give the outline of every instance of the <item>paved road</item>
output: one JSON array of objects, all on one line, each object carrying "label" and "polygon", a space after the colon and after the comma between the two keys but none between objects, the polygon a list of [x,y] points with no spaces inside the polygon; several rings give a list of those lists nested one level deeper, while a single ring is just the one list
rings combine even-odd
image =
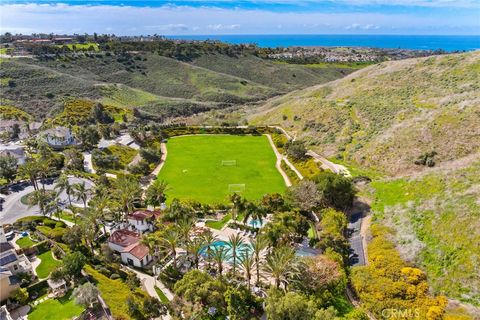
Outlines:
[{"label": "paved road", "polygon": [[365,265],[365,255],[363,245],[363,238],[361,234],[362,217],[362,213],[359,212],[352,215],[348,224],[348,228],[351,233],[349,240],[352,253],[351,260],[350,258],[351,265],[356,266],[361,266]]},{"label": "paved road", "polygon": [[[30,207],[21,203],[20,199],[24,196],[34,191],[33,185],[27,184],[23,186],[10,191],[12,192],[7,195],[3,195],[5,201],[2,206],[0,213],[0,225],[14,222],[18,219],[26,216],[37,215],[41,215],[38,205]],[[81,178],[71,177],[69,180],[71,184],[85,182],[87,189],[91,188],[95,185],[91,181]],[[45,190],[53,190],[56,184],[53,182],[45,183]],[[64,191],[60,195],[60,200],[65,203],[68,203],[68,197]],[[72,204],[79,206],[83,206],[83,201],[78,201],[72,198]],[[38,186],[42,187],[41,182]]]}]

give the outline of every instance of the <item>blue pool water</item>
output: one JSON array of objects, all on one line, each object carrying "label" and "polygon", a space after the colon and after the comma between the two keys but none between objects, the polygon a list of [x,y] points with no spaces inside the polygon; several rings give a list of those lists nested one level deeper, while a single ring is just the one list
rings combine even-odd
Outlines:
[{"label": "blue pool water", "polygon": [[[209,246],[212,250],[216,247],[225,247],[225,248],[227,252],[227,262],[229,263],[233,263],[232,251],[231,247],[228,242],[222,241],[216,241]],[[237,262],[240,256],[241,257],[244,252],[248,252],[250,255],[253,251],[253,248],[248,244],[243,243],[237,251]],[[202,255],[206,257],[207,251],[207,247],[205,247],[202,251]]]},{"label": "blue pool water", "polygon": [[262,228],[265,224],[266,223],[262,220],[258,219],[251,219],[246,223],[250,226],[256,228]]}]

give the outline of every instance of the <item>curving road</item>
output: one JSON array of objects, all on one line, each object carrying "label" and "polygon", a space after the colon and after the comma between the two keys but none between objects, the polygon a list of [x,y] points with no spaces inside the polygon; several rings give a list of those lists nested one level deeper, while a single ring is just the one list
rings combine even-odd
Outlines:
[{"label": "curving road", "polygon": [[[41,215],[38,205],[30,207],[22,203],[20,200],[23,196],[28,194],[34,191],[33,185],[26,183],[21,186],[17,186],[10,188],[10,194],[1,196],[5,199],[0,210],[0,225],[5,224],[10,224],[23,217],[34,215]],[[94,187],[94,183],[86,179],[74,177],[69,177],[70,184],[85,182],[87,190]],[[45,190],[53,190],[56,184],[54,181],[49,183],[45,183]],[[68,203],[68,197],[64,191],[59,196],[61,202]],[[79,206],[83,206],[83,202],[72,198],[72,204]],[[38,187],[42,187],[41,182]]]}]

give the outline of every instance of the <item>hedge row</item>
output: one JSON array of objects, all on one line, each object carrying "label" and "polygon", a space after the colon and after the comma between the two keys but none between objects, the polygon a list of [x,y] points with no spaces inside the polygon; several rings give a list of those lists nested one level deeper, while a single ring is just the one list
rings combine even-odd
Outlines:
[{"label": "hedge row", "polygon": [[162,134],[168,138],[169,137],[184,135],[199,134],[221,134],[244,135],[259,135],[269,133],[277,133],[277,129],[266,126],[262,126],[234,127],[202,127],[185,126],[181,127],[170,127],[162,129]]}]

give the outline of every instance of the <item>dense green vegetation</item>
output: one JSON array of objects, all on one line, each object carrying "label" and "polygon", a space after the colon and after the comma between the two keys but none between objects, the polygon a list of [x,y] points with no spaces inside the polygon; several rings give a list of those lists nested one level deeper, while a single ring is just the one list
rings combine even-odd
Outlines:
[{"label": "dense green vegetation", "polygon": [[[237,190],[248,199],[260,199],[265,193],[278,192],[283,192],[285,188],[282,177],[275,167],[276,158],[265,136],[200,135],[202,136],[184,136],[170,139],[167,145],[168,155],[165,165],[160,172],[159,179],[164,180],[170,185],[167,193],[170,199],[176,198],[196,200],[205,203],[226,203],[230,194],[235,190],[229,190],[229,185],[236,184],[245,184],[245,190]],[[236,160],[234,165],[221,165],[224,160]]]}]

